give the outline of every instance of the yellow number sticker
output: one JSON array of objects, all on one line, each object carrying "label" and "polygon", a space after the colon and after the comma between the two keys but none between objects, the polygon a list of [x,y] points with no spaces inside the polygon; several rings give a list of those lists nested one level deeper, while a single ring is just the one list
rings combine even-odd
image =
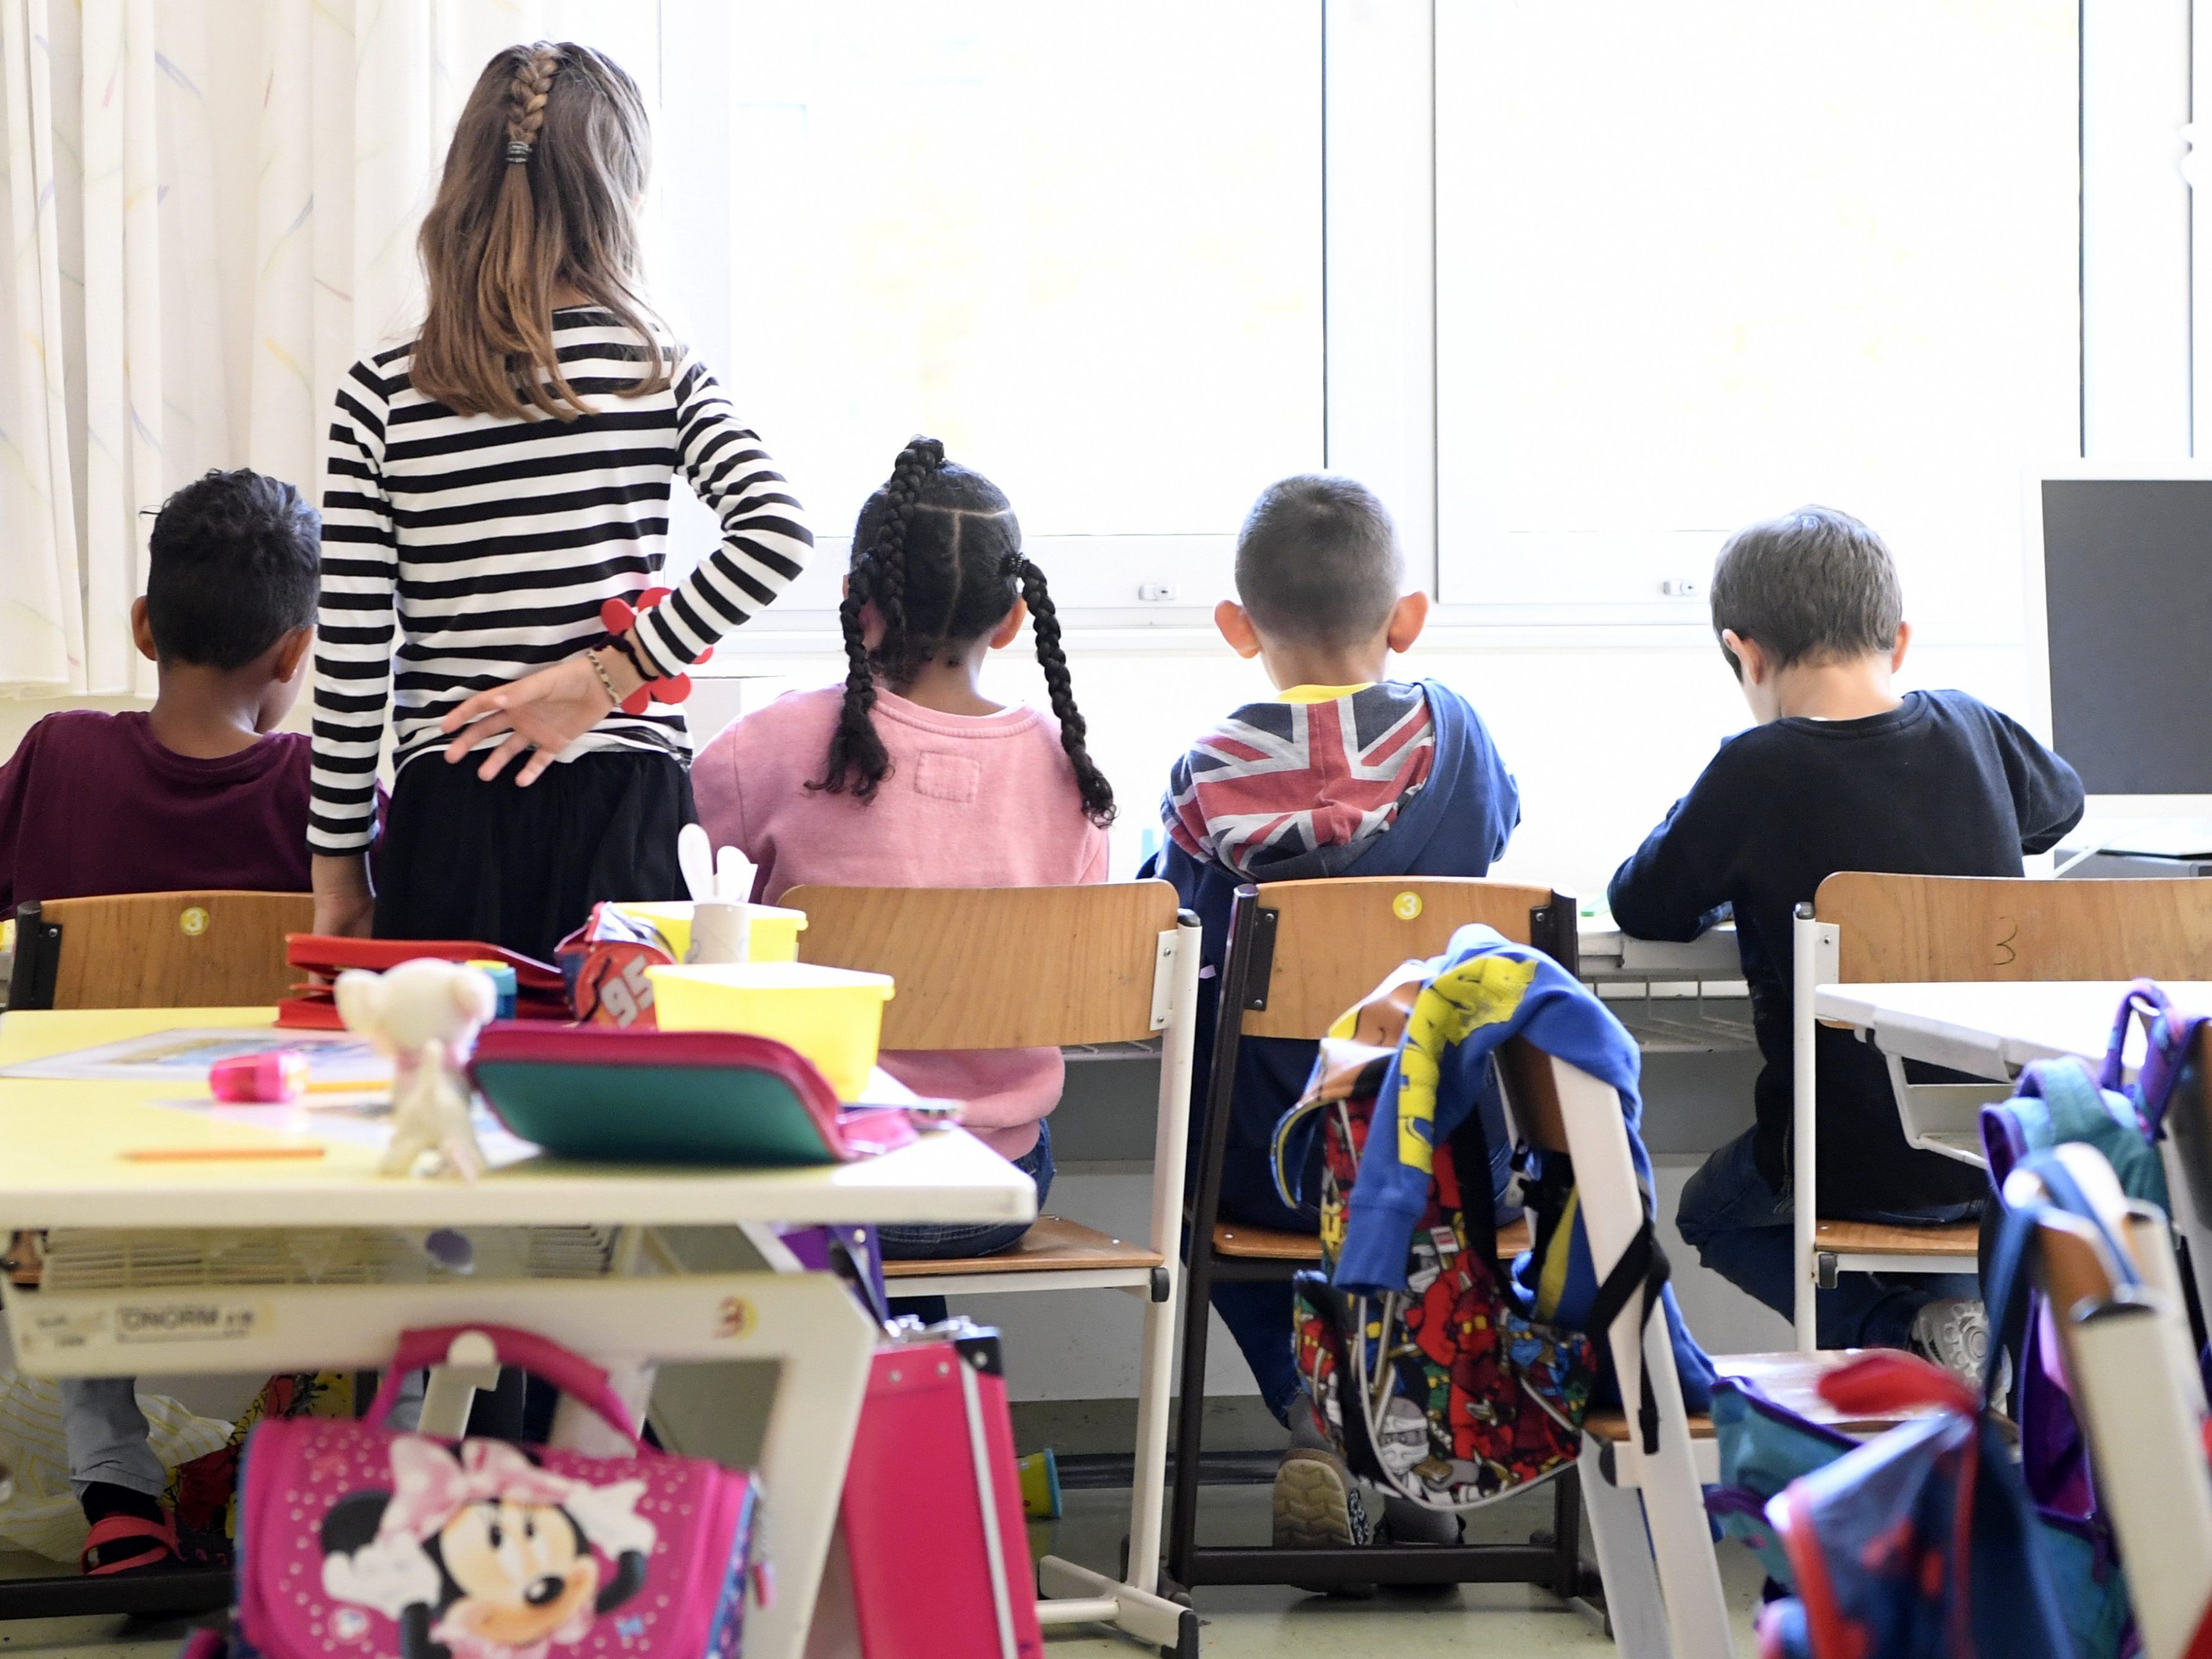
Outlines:
[{"label": "yellow number sticker", "polygon": [[1401,920],[1409,921],[1418,918],[1424,909],[1424,902],[1419,894],[1406,890],[1395,896],[1392,902],[1393,912]]},{"label": "yellow number sticker", "polygon": [[195,938],[204,935],[210,924],[210,918],[206,908],[198,906],[190,906],[182,910],[179,918],[180,931],[186,936]]}]

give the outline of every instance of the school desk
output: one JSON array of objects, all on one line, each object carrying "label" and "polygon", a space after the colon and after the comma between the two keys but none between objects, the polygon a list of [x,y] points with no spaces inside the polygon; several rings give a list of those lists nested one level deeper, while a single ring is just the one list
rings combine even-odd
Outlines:
[{"label": "school desk", "polygon": [[[580,1165],[529,1156],[471,1184],[378,1176],[374,1145],[325,1135],[321,1158],[136,1162],[125,1155],[143,1147],[264,1146],[299,1139],[154,1103],[179,1093],[175,1084],[0,1079],[0,1236],[11,1228],[176,1230],[183,1263],[121,1264],[95,1286],[9,1294],[9,1324],[20,1366],[40,1376],[224,1373],[378,1367],[404,1328],[482,1321],[531,1328],[592,1357],[641,1411],[657,1361],[773,1360],[780,1370],[759,1466],[768,1503],[764,1540],[779,1583],[774,1607],[748,1615],[748,1651],[798,1659],[826,1553],[873,1342],[872,1327],[835,1277],[802,1273],[769,1224],[1011,1221],[1034,1216],[1033,1183],[960,1129],[935,1130],[896,1152],[843,1166],[750,1170]],[[325,1283],[334,1229],[425,1230],[444,1226],[611,1230],[606,1271],[581,1277],[428,1278],[415,1262],[417,1282]],[[19,1012],[0,1018],[0,1067],[167,1030],[270,1024],[271,1009]],[[0,1584],[0,1616],[130,1610],[150,1603],[130,1579],[45,1581],[30,1598]],[[678,1225],[740,1229],[769,1272],[684,1273],[652,1230]],[[199,1236],[219,1227],[284,1230],[291,1255],[237,1275],[204,1255]],[[426,1410],[426,1428],[469,1396],[438,1381]],[[564,1411],[558,1431],[574,1443],[588,1437],[584,1414]]]},{"label": "school desk", "polygon": [[[1916,982],[1827,985],[1814,990],[1814,1015],[1825,1023],[1850,1029],[1873,1041],[1891,1061],[1902,1124],[1911,1144],[1974,1164],[1984,1164],[1977,1121],[1980,1104],[2007,1097],[2016,1077],[2029,1063],[2070,1056],[2100,1065],[2127,981]],[[2162,1145],[2174,1223],[2189,1245],[2202,1290],[2211,1290],[2212,1238],[2169,1136]],[[1900,1063],[1909,1060],[1941,1066],[1990,1081],[1985,1085],[1906,1085]],[[2212,982],[2171,981],[2162,988],[2184,1012],[2212,1011]],[[1839,1256],[1838,1267],[1847,1271],[1867,1263]],[[2135,1032],[2130,1054],[2140,1054],[2141,1035]]]}]

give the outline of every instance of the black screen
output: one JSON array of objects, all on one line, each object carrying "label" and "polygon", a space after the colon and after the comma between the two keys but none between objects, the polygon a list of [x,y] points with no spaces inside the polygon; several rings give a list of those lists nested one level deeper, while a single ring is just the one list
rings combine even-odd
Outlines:
[{"label": "black screen", "polygon": [[2212,793],[2212,480],[2045,480],[2041,485],[2051,692],[2055,744],[2093,794]]}]

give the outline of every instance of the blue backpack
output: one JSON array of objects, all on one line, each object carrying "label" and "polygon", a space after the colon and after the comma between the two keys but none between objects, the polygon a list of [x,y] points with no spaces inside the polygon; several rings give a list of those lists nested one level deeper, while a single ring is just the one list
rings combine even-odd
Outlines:
[{"label": "blue backpack", "polygon": [[[2125,1584],[2101,1520],[2039,1509],[1992,1413],[2002,1349],[1995,1340],[1979,1396],[1954,1376],[1906,1354],[1871,1353],[1824,1381],[1822,1394],[1850,1412],[1880,1416],[1922,1407],[1936,1408],[1873,1440],[1838,1452],[1833,1433],[1765,1400],[1753,1409],[1716,1411],[1723,1486],[1708,1502],[1725,1532],[1747,1539],[1794,1597],[1771,1604],[1761,1620],[1762,1653],[1771,1659],[2116,1659],[2126,1648],[2130,1622]],[[2040,1204],[2006,1212],[1986,1285],[1995,1336],[2017,1333],[2027,1323],[2030,1285],[2026,1267]],[[2063,1164],[2046,1153],[2026,1159],[2060,1209],[2096,1219]],[[1762,1529],[1747,1516],[1759,1488],[1795,1463],[1826,1459],[1765,1504]]]}]

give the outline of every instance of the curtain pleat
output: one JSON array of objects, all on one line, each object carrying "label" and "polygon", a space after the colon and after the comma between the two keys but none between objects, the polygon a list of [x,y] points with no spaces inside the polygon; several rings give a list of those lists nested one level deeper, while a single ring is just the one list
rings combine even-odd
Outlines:
[{"label": "curtain pleat", "polygon": [[169,493],[210,468],[251,465],[316,491],[329,400],[347,364],[411,326],[422,303],[414,238],[461,104],[493,50],[599,15],[568,0],[0,0],[0,173],[9,252],[0,304],[0,696],[149,695],[154,674],[131,646],[127,613],[142,587],[151,513]]}]

